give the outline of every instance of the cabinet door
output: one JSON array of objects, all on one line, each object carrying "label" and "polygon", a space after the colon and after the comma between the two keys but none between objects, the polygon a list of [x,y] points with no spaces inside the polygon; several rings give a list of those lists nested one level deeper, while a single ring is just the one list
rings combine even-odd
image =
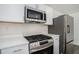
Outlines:
[{"label": "cabinet door", "polygon": [[50,7],[45,5],[39,5],[38,9],[39,8],[41,10],[46,12],[46,19],[47,19],[45,24],[50,25],[54,24],[53,23],[53,8]]},{"label": "cabinet door", "polygon": [[24,5],[22,4],[3,4],[1,5],[0,6],[0,21],[15,22],[24,22]]}]

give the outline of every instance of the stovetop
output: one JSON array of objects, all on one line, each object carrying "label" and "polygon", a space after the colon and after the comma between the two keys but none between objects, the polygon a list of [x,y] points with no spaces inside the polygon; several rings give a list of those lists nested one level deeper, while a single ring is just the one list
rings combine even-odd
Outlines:
[{"label": "stovetop", "polygon": [[36,35],[26,36],[23,36],[31,43],[39,41],[51,39],[52,37],[46,35],[40,34]]}]

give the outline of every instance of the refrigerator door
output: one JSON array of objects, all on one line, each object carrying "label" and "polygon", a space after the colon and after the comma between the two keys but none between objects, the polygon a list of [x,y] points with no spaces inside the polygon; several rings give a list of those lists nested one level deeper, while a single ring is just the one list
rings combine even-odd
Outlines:
[{"label": "refrigerator door", "polygon": [[74,40],[74,24],[73,17],[66,15],[65,18],[66,16],[65,20],[66,18],[65,22],[66,26],[66,43],[68,43]]},{"label": "refrigerator door", "polygon": [[65,18],[65,53],[68,54],[72,54],[73,52],[73,43],[72,45],[74,38],[74,22],[73,17],[72,17],[68,15],[66,15]]}]

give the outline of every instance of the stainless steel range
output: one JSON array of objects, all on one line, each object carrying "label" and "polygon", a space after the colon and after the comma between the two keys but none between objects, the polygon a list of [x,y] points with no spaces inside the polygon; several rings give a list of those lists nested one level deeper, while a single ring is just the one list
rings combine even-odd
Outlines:
[{"label": "stainless steel range", "polygon": [[29,48],[30,54],[53,54],[53,41],[52,37],[46,35],[40,34],[36,35],[26,36],[24,36],[29,42]]}]

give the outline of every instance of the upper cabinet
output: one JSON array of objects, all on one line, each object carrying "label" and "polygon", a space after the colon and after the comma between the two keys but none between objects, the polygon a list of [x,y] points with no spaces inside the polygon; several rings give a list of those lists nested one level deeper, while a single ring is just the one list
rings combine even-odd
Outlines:
[{"label": "upper cabinet", "polygon": [[40,4],[38,8],[38,9],[42,10],[46,12],[46,23],[44,24],[51,25],[53,24],[53,8],[50,7],[46,5],[42,5]]},{"label": "upper cabinet", "polygon": [[0,7],[0,21],[11,22],[23,22],[24,24],[24,9],[25,5],[21,4],[1,4]]}]

